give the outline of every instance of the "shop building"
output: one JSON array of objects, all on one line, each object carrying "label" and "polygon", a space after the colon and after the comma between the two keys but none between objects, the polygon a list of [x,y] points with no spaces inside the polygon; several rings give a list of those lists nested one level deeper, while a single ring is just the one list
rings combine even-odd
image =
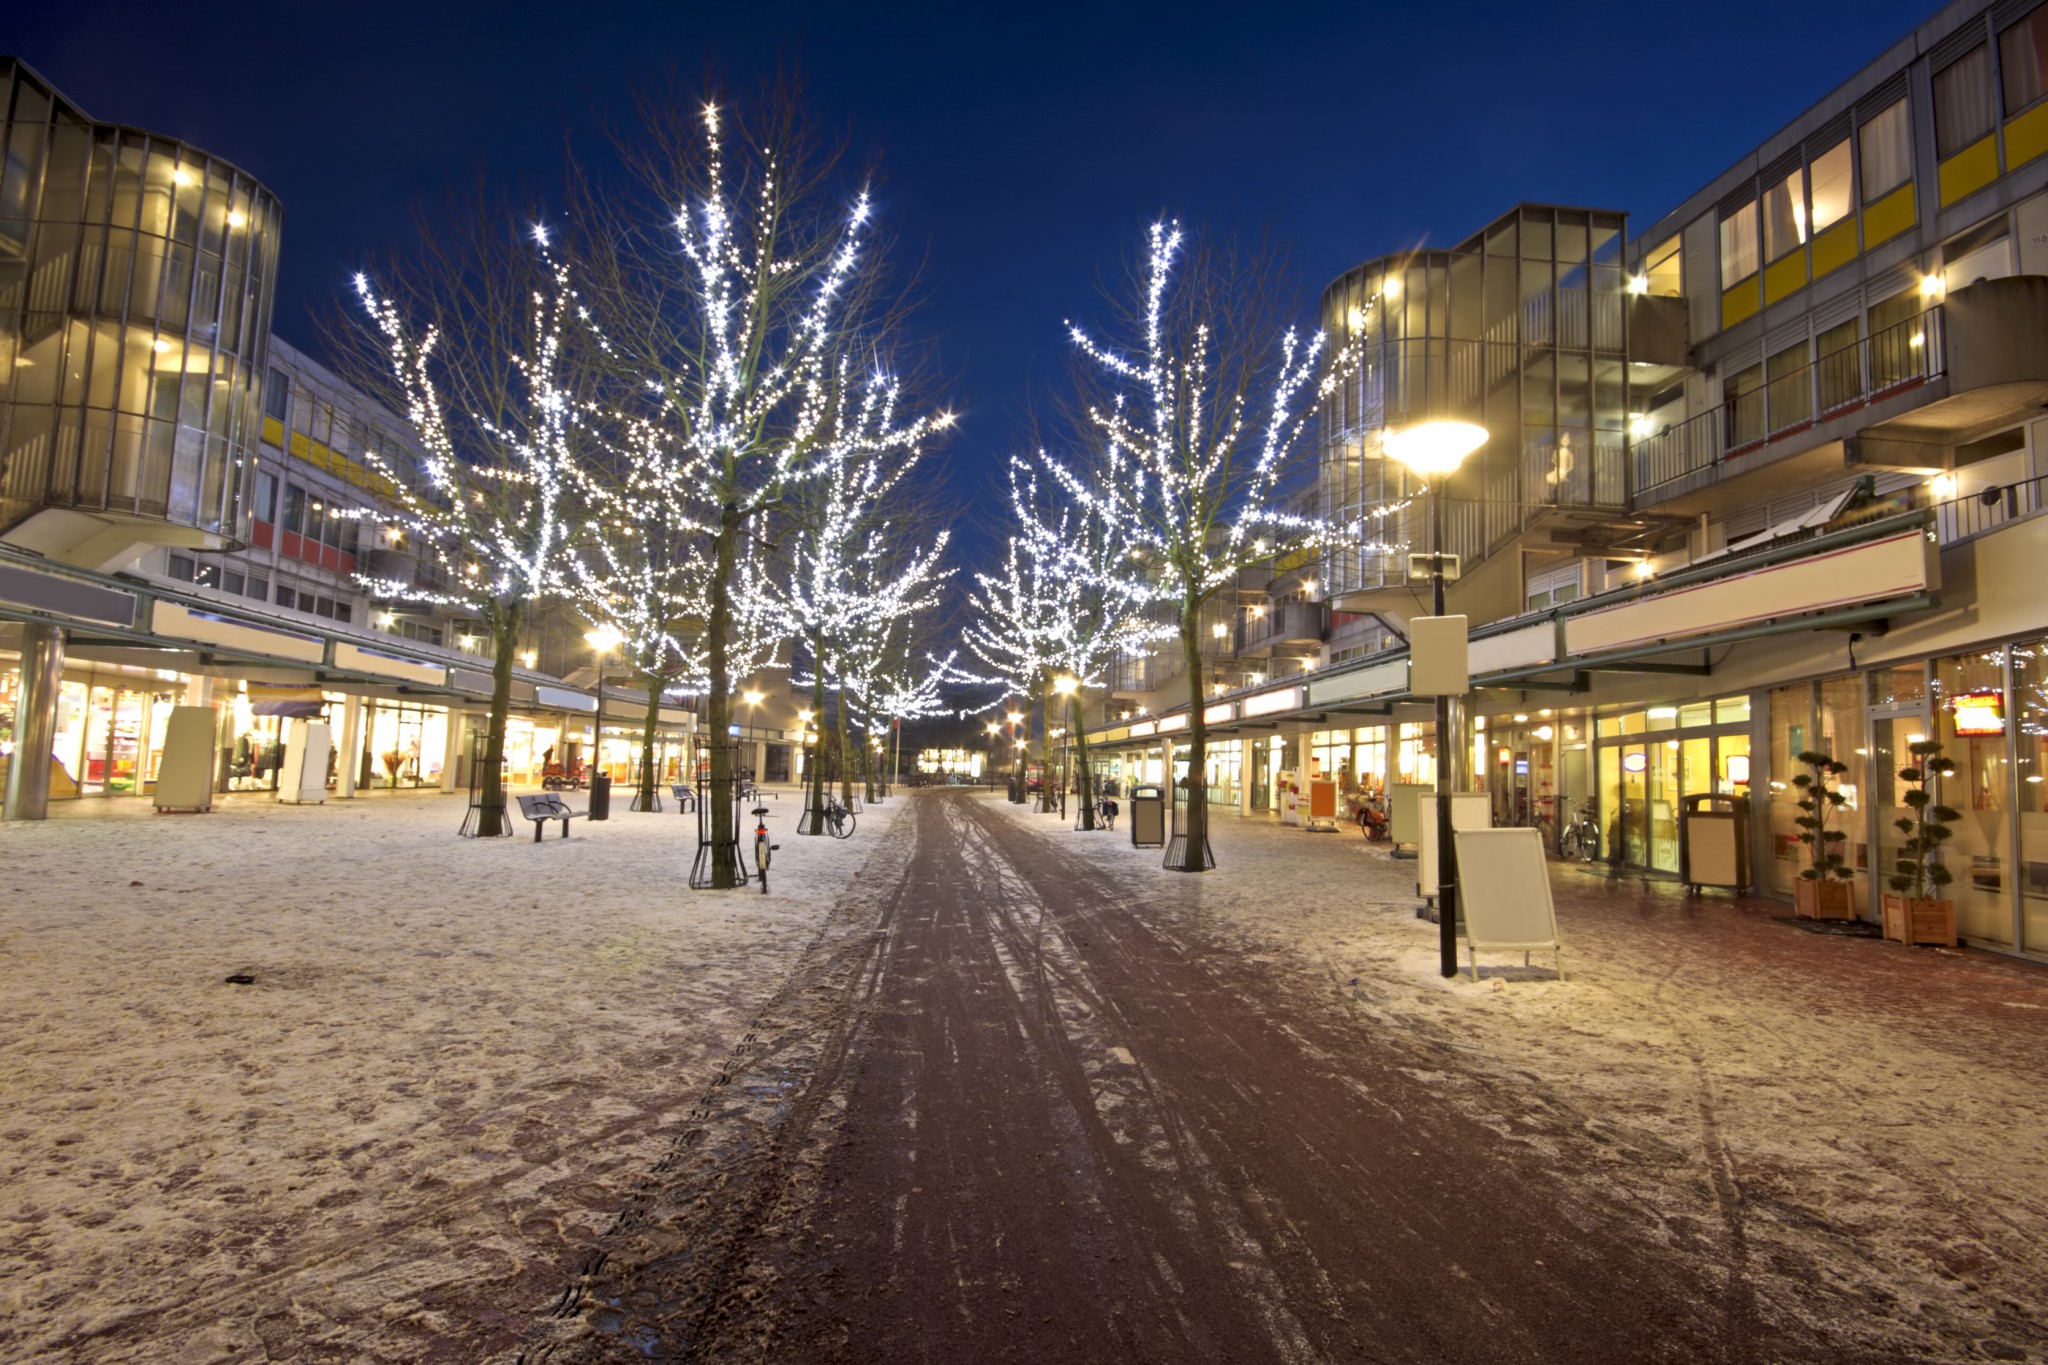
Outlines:
[{"label": "shop building", "polygon": [[[1433,781],[1434,720],[1407,691],[1406,621],[1426,603],[1427,585],[1406,580],[1407,555],[1427,551],[1428,496],[1379,453],[1385,430],[1431,417],[1484,424],[1490,441],[1448,484],[1446,548],[1461,557],[1449,607],[1471,621],[1473,689],[1453,739],[1458,787],[1486,791],[1497,823],[1590,813],[1602,858],[1645,873],[1674,872],[1685,797],[1747,797],[1758,889],[1786,896],[1801,865],[1791,784],[1800,751],[1820,748],[1851,767],[1843,782],[1859,915],[1873,919],[1896,841],[1901,755],[1918,736],[1940,741],[1960,770],[1945,799],[1965,814],[1947,854],[1964,939],[1995,950],[2048,953],[2048,824],[2039,831],[2047,603],[2033,587],[2048,556],[2048,168],[2048,5],[1957,0],[1640,232],[1614,211],[1522,204],[1451,249],[1380,258],[1345,274],[1324,295],[1325,325],[1361,337],[1368,363],[1321,416],[1323,510],[1356,531],[1358,548],[1319,564],[1279,566],[1232,603],[1215,671],[1238,684],[1201,697],[1210,722],[1209,798],[1251,813],[1274,810],[1281,776],[1321,774],[1363,793],[1396,781]],[[1187,699],[1122,688],[1092,736],[1106,771],[1147,781],[1168,778]],[[1256,679],[1253,663],[1287,654],[1301,666]]]}]

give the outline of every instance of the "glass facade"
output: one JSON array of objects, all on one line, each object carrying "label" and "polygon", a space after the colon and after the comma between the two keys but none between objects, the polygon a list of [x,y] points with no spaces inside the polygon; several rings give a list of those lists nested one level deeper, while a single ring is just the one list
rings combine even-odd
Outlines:
[{"label": "glass facade", "polygon": [[1457,417],[1484,423],[1492,437],[1448,482],[1446,504],[1447,548],[1474,561],[1504,543],[1550,506],[1615,507],[1625,505],[1627,392],[1622,259],[1626,219],[1620,214],[1529,205],[1517,209],[1455,249],[1379,259],[1351,272],[1325,290],[1321,313],[1329,337],[1363,343],[1363,360],[1354,378],[1328,398],[1322,413],[1321,512],[1332,521],[1359,529],[1363,548],[1343,554],[1328,569],[1328,591],[1339,592],[1402,583],[1407,552],[1427,548],[1429,510],[1410,473],[1382,453],[1384,431],[1422,418]]},{"label": "glass facade", "polygon": [[45,505],[168,521],[240,542],[247,532],[238,506],[253,444],[270,321],[280,214],[273,196],[236,168],[177,141],[86,119],[20,65],[0,59],[0,353],[0,530]]}]

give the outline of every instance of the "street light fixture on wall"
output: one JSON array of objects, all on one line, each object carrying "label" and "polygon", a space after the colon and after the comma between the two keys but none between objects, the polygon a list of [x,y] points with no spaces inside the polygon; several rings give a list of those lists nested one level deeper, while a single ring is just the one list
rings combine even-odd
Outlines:
[{"label": "street light fixture on wall", "polygon": [[[1446,618],[1445,586],[1446,576],[1443,483],[1468,456],[1485,444],[1490,435],[1484,427],[1464,421],[1436,420],[1384,433],[1383,450],[1427,483],[1432,498],[1432,553],[1426,557],[1432,589],[1432,615],[1437,618]],[[1451,802],[1453,767],[1458,747],[1451,737],[1452,691],[1439,691],[1436,698],[1437,900],[1440,929],[1440,970],[1447,979],[1457,974],[1457,912]],[[1465,690],[1461,685],[1454,694],[1461,700]]]}]

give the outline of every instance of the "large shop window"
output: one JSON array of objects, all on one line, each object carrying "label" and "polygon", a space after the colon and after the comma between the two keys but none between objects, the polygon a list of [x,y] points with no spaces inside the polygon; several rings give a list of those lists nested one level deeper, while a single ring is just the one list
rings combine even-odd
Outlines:
[{"label": "large shop window", "polygon": [[1991,102],[1989,45],[1983,43],[1936,74],[1933,83],[1935,113],[1937,156],[1944,160],[1974,143],[1990,132],[1995,121]]},{"label": "large shop window", "polygon": [[2016,748],[2016,793],[2020,848],[2020,881],[2023,946],[2032,951],[2048,951],[2048,639],[2014,645],[2011,652]]},{"label": "large shop window", "polygon": [[1969,939],[2005,945],[2012,942],[2012,919],[2004,872],[2009,863],[2009,791],[2002,649],[1991,649],[1939,660],[1935,663],[1938,739],[1957,770],[1940,791],[1940,799],[1960,813],[1950,842],[1942,856],[1954,879],[1948,890],[1955,903],[1958,932]]},{"label": "large shop window", "polygon": [[1861,152],[1862,198],[1867,205],[1905,182],[1911,175],[1911,137],[1908,101],[1901,99],[1862,122],[1858,134]]}]

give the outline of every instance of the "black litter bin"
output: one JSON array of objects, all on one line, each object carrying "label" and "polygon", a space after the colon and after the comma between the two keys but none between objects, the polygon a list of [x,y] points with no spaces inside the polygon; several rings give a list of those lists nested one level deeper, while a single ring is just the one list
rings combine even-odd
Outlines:
[{"label": "black litter bin", "polygon": [[600,821],[608,819],[611,797],[612,779],[607,775],[599,773],[592,776],[587,820]]}]

